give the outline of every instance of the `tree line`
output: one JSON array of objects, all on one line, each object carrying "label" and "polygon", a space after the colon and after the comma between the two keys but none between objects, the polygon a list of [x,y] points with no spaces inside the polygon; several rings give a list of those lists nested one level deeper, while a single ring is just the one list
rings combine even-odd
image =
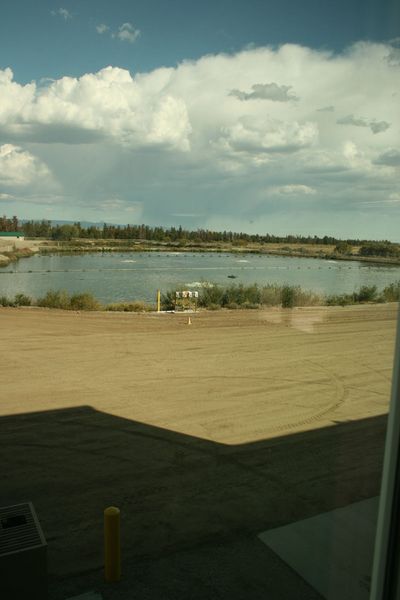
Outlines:
[{"label": "tree line", "polygon": [[101,226],[82,226],[79,221],[72,224],[53,224],[48,220],[19,222],[15,215],[10,219],[3,215],[0,219],[0,231],[22,231],[26,237],[51,239],[62,241],[77,239],[135,240],[171,243],[212,243],[216,242],[229,243],[238,245],[250,243],[257,243],[261,244],[278,243],[312,245],[334,245],[336,252],[343,254],[351,254],[351,246],[361,246],[360,255],[367,256],[400,257],[400,250],[398,245],[386,240],[373,242],[367,240],[353,239],[342,240],[331,236],[313,236],[291,235],[281,236],[270,234],[251,234],[243,232],[219,231],[204,229],[191,230],[180,227],[166,227],[156,226],[152,227],[144,224],[136,225],[114,225],[105,223]]},{"label": "tree line", "polygon": [[5,216],[1,217],[0,218],[0,231],[7,232],[15,232],[20,230],[19,221],[18,223],[18,218],[15,216],[9,219]]}]

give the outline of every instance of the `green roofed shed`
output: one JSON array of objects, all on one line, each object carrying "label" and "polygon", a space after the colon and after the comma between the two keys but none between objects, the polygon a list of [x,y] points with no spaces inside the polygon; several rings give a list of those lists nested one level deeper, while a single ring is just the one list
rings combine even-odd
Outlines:
[{"label": "green roofed shed", "polygon": [[16,238],[24,237],[24,233],[22,232],[4,232],[0,231],[0,237],[13,238],[18,237]]}]

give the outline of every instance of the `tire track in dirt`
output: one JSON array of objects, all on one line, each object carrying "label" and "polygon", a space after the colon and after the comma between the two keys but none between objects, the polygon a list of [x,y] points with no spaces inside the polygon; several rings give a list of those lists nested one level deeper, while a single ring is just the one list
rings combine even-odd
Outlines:
[{"label": "tire track in dirt", "polygon": [[300,419],[289,423],[276,426],[270,430],[277,433],[283,431],[295,429],[308,425],[312,425],[323,417],[326,417],[330,412],[334,411],[345,402],[348,395],[348,390],[336,375],[328,369],[320,364],[310,360],[307,360],[306,362],[321,369],[328,376],[330,380],[334,382],[336,389],[336,396],[335,401],[328,406],[316,412],[310,416],[304,419]]}]

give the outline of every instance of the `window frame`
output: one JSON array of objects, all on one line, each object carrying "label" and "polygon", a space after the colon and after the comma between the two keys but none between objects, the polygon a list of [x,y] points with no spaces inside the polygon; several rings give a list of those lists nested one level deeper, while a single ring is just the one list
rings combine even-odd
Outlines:
[{"label": "window frame", "polygon": [[399,304],[393,368],[391,399],[388,418],[383,467],[381,490],[379,506],[372,574],[370,600],[400,600],[400,594],[400,304]]}]

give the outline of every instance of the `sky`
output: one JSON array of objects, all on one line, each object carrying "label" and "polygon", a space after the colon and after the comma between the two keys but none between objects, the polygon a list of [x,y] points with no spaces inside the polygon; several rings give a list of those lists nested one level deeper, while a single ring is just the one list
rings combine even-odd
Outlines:
[{"label": "sky", "polygon": [[400,240],[400,6],[397,0],[278,0],[219,0],[198,2],[183,0],[50,1],[15,0],[0,7],[0,213],[21,218],[127,223],[281,234],[332,235],[343,238]]}]

